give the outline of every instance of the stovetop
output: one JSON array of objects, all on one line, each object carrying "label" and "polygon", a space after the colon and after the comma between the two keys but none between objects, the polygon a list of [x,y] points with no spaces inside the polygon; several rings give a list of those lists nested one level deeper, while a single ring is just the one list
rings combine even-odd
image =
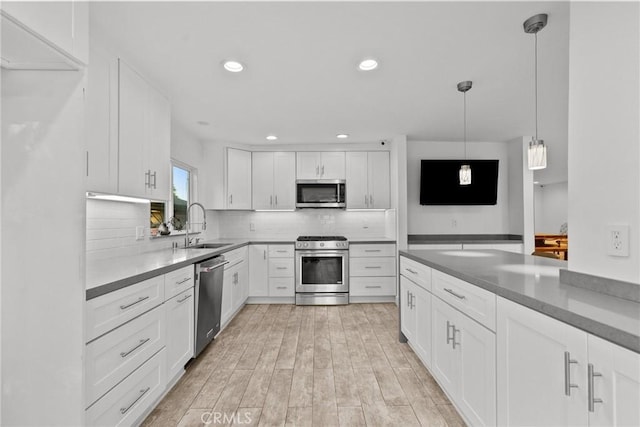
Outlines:
[{"label": "stovetop", "polygon": [[309,241],[307,242],[316,241],[347,241],[347,238],[343,236],[299,236],[296,241]]},{"label": "stovetop", "polygon": [[295,249],[300,250],[347,250],[349,245],[346,237],[342,236],[299,236],[295,244]]}]

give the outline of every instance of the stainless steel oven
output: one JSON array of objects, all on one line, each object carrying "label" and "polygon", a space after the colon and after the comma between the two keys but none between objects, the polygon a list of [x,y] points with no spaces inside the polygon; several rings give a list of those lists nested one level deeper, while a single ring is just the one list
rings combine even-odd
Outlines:
[{"label": "stainless steel oven", "polygon": [[326,305],[349,304],[348,241],[343,236],[300,236],[296,242],[295,263],[296,305]]}]

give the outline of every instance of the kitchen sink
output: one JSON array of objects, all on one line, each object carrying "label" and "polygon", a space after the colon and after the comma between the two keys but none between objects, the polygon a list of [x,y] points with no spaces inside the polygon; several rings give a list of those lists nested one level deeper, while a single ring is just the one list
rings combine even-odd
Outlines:
[{"label": "kitchen sink", "polygon": [[190,249],[215,249],[220,248],[231,245],[231,243],[200,243],[202,244],[198,244],[187,247]]}]

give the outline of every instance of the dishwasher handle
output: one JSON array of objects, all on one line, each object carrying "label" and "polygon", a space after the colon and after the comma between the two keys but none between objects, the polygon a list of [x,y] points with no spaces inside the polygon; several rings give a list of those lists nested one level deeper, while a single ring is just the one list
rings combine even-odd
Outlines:
[{"label": "dishwasher handle", "polygon": [[200,273],[207,273],[211,272],[216,269],[225,265],[229,263],[229,261],[223,261],[223,262],[213,265],[214,266],[202,267],[200,269]]}]

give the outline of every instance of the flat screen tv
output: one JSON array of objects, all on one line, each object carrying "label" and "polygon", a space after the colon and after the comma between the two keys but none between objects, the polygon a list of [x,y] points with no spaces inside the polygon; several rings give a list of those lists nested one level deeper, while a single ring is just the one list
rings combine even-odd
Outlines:
[{"label": "flat screen tv", "polygon": [[[498,171],[499,160],[421,160],[420,199],[420,205],[495,205],[497,201]],[[459,185],[459,171],[462,164],[467,164],[471,166],[472,179],[470,185]]]}]

